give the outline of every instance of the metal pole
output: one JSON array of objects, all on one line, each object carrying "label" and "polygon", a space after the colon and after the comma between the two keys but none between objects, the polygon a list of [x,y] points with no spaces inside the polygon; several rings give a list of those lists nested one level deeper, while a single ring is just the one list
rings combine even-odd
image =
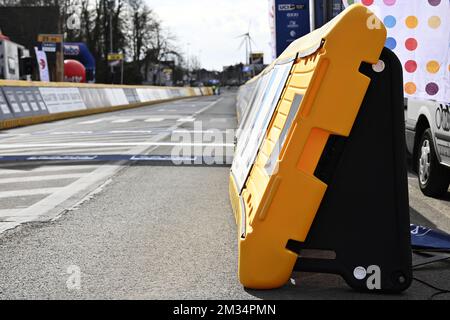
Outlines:
[{"label": "metal pole", "polygon": [[313,0],[309,0],[309,4],[310,20],[310,30],[311,32],[315,30],[316,25],[315,20],[315,1]]},{"label": "metal pole", "polygon": [[329,20],[328,15],[329,9],[328,5],[328,1],[324,0],[322,1],[323,13],[322,17],[323,19],[323,24],[326,24]]},{"label": "metal pole", "polygon": [[[110,28],[110,53],[112,54],[114,53],[113,46],[113,25],[112,27],[113,21],[113,10],[115,3],[115,1],[113,0],[109,0],[109,14],[110,22],[109,20]],[[114,81],[114,67],[112,64],[110,67],[111,74],[111,78],[112,84]]]},{"label": "metal pole", "polygon": [[[110,12],[110,53],[113,54],[113,32],[112,23],[113,19],[112,16],[112,12]],[[111,64],[111,74],[113,74],[114,70],[114,68]]]},{"label": "metal pole", "polygon": [[121,83],[123,86],[124,80],[124,57],[121,62]]},{"label": "metal pole", "polygon": [[188,72],[187,76],[188,80],[188,86],[190,86],[191,82],[190,84],[191,79],[190,74],[190,45],[192,44],[188,43],[187,46],[188,49],[187,54],[187,66]]}]

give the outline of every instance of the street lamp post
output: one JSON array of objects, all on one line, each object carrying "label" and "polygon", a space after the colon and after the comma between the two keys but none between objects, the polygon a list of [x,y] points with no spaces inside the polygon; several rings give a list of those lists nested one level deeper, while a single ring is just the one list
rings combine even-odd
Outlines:
[{"label": "street lamp post", "polygon": [[190,72],[190,47],[191,43],[187,43],[187,72],[188,84],[190,87],[190,79],[191,81]]},{"label": "street lamp post", "polygon": [[[110,54],[112,54],[114,53],[113,42],[113,12],[115,5],[115,0],[108,0],[109,21],[110,41]],[[111,74],[111,78],[112,84],[114,81],[114,67],[111,63],[110,68]]]}]

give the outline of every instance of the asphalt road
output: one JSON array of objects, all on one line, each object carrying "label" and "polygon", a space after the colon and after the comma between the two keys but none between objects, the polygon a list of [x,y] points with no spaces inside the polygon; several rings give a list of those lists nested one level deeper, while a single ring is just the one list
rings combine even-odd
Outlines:
[{"label": "asphalt road", "polygon": [[[430,297],[434,291],[417,282],[403,295],[368,295],[354,292],[337,276],[313,274],[294,274],[292,282],[279,290],[253,291],[242,288],[237,278],[237,263],[236,228],[228,198],[229,167],[222,165],[231,149],[225,138],[227,129],[236,128],[234,93],[227,93],[220,97],[196,98],[104,115],[99,115],[10,130],[0,134],[0,155],[171,155],[175,146],[191,150],[190,156],[199,156],[207,146],[196,149],[185,139],[173,139],[175,130],[180,134],[217,134],[214,166],[203,163],[175,166],[168,160],[133,162],[44,162],[0,164],[0,299],[422,299]],[[436,200],[424,197],[417,188],[415,177],[410,173],[411,216],[414,223],[449,230],[450,198]],[[450,288],[449,263],[441,263],[417,270],[416,277],[445,288]],[[211,143],[209,135],[204,141]],[[441,295],[444,300],[450,295]]]}]

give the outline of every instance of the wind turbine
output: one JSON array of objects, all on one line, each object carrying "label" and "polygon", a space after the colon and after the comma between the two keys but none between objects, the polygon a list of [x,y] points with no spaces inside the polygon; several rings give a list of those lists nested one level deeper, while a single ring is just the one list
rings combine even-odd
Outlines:
[{"label": "wind turbine", "polygon": [[245,33],[237,37],[238,38],[242,38],[242,41],[239,47],[239,51],[245,44],[246,54],[246,63],[251,64],[251,53],[253,52],[252,49],[252,44],[256,45],[252,38],[250,33],[251,25],[251,20],[249,24],[248,32]]}]

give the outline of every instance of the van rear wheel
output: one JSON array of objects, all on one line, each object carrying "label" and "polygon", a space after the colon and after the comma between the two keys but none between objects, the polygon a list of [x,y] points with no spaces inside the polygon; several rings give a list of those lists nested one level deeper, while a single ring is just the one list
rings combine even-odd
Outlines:
[{"label": "van rear wheel", "polygon": [[417,159],[418,179],[421,190],[426,196],[435,197],[439,197],[444,195],[448,192],[450,180],[450,171],[439,163],[433,143],[431,129],[427,129],[423,134],[418,147]]}]

